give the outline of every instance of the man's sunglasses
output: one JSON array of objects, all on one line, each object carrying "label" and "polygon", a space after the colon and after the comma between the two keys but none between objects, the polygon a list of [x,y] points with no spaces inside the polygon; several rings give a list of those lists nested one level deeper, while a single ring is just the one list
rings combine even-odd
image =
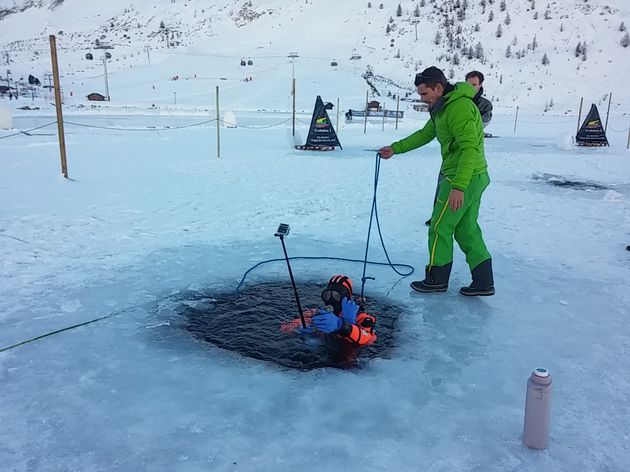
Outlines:
[{"label": "man's sunglasses", "polygon": [[427,76],[422,74],[423,73],[418,73],[415,77],[414,84],[416,87],[418,86],[426,80],[430,79],[431,78]]}]

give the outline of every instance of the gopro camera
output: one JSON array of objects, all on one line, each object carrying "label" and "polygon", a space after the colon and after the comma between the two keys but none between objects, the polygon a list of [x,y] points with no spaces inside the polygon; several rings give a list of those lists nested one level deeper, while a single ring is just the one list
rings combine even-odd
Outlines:
[{"label": "gopro camera", "polygon": [[288,224],[280,224],[275,234],[273,235],[276,237],[283,237],[288,235],[290,230],[290,228]]}]

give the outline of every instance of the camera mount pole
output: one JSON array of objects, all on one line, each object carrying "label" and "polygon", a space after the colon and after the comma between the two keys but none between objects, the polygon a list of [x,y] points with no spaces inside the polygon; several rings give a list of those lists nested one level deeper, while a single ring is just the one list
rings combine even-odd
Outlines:
[{"label": "camera mount pole", "polygon": [[296,286],[293,275],[285,245],[284,240],[284,235],[281,234],[277,234],[281,242],[287,264],[288,269],[295,297],[299,312],[302,325],[303,328],[307,328],[302,308]]}]

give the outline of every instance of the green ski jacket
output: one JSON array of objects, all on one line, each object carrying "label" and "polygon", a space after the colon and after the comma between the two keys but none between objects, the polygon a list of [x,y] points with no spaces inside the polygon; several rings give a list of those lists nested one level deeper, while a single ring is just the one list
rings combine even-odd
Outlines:
[{"label": "green ski jacket", "polygon": [[484,150],[484,136],[481,116],[477,107],[473,101],[476,91],[473,86],[463,81],[453,86],[447,86],[446,92],[430,111],[430,119],[423,128],[403,139],[390,145],[396,155],[407,152],[422,146],[437,138],[441,146],[442,163],[440,173],[448,179],[452,187],[464,191],[467,187],[472,176],[486,172],[487,166]]}]

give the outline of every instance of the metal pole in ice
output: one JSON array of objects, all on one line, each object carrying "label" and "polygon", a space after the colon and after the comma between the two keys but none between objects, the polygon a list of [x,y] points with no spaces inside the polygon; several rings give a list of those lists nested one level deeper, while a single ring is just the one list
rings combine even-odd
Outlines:
[{"label": "metal pole in ice", "polygon": [[220,158],[220,121],[219,100],[219,86],[216,86],[216,115],[217,143],[217,158]]}]

